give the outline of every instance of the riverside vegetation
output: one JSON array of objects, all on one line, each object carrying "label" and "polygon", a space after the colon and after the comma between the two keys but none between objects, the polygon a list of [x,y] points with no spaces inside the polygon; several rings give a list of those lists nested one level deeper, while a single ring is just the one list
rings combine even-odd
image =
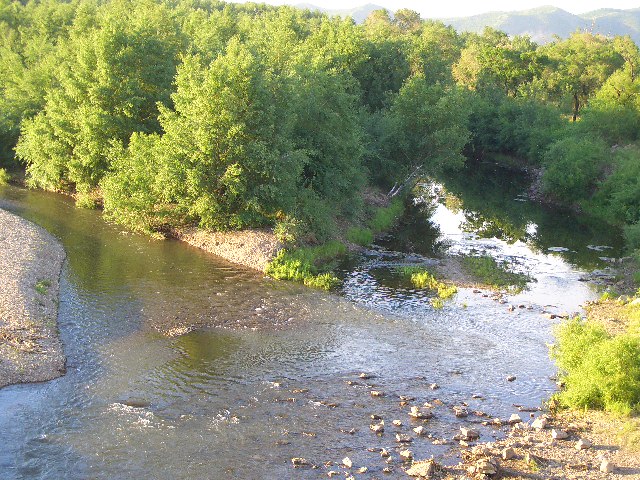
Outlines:
[{"label": "riverside vegetation", "polygon": [[[374,11],[362,25],[310,11],[254,4],[239,5],[212,0],[0,1],[0,183],[23,165],[28,186],[73,194],[81,207],[103,207],[106,218],[138,231],[157,234],[185,225],[217,230],[271,226],[288,246],[267,270],[271,275],[329,289],[338,281],[326,265],[346,250],[336,237],[361,245],[370,243],[376,233],[389,228],[402,209],[402,197],[421,174],[435,176],[490,157],[504,159],[537,174],[539,192],[554,203],[588,212],[624,227],[630,253],[640,249],[640,51],[629,37],[611,38],[580,32],[544,45],[491,29],[479,34],[461,34],[439,22],[424,21],[412,10]],[[567,377],[566,403],[631,413],[637,410],[637,394],[627,395],[626,365],[637,369],[640,348],[637,329],[612,338],[599,329],[576,321],[560,329],[557,358]],[[391,206],[376,210],[363,201],[366,189],[390,191]],[[574,344],[587,342],[596,352],[589,364],[577,365]],[[576,368],[595,369],[595,358],[608,359],[598,376],[573,372]],[[586,380],[605,377],[616,384],[599,393]],[[474,260],[481,271],[494,268]],[[619,357],[632,364],[614,363]]]}]

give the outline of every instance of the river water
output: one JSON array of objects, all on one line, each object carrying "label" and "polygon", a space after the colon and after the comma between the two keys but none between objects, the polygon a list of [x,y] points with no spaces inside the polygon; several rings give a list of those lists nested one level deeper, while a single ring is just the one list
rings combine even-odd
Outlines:
[{"label": "river water", "polygon": [[[62,275],[59,326],[68,361],[66,376],[44,384],[11,386],[0,390],[0,479],[214,479],[321,478],[349,455],[355,466],[369,468],[360,478],[380,477],[386,464],[374,448],[397,450],[394,434],[424,424],[429,436],[414,439],[411,448],[416,458],[436,457],[447,464],[458,462],[450,440],[461,425],[474,423],[486,441],[504,432],[480,425],[483,417],[456,418],[450,407],[464,403],[470,408],[502,419],[519,410],[515,405],[536,407],[554,391],[554,366],[547,356],[553,322],[541,315],[542,310],[576,312],[582,302],[597,297],[596,289],[580,280],[585,271],[607,267],[604,259],[621,255],[620,234],[598,223],[548,211],[524,201],[525,181],[497,169],[494,176],[469,172],[440,184],[427,183],[395,233],[344,265],[344,286],[336,296],[269,279],[180,243],[147,239],[104,222],[98,212],[75,209],[68,199],[52,194],[0,186],[0,206],[41,225],[62,241],[68,255]],[[433,308],[426,293],[414,290],[392,274],[398,264],[427,264],[446,251],[457,253],[487,253],[536,278],[528,290],[508,298],[509,303],[531,307],[509,312],[505,305],[464,288],[441,309]],[[410,420],[408,407],[438,400],[433,419],[426,422]],[[371,413],[385,418],[386,432],[379,436],[369,430]],[[303,457],[319,468],[292,469],[292,457]],[[402,477],[397,453],[393,473],[385,478]],[[400,396],[416,398],[401,407]],[[390,425],[393,418],[403,421],[401,428]],[[372,397],[371,390],[384,391],[383,397]],[[372,376],[361,380],[361,371]]]}]

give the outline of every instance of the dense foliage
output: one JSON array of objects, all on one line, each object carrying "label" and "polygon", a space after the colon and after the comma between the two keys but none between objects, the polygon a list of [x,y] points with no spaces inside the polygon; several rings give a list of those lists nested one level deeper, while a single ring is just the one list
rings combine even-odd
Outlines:
[{"label": "dense foliage", "polygon": [[0,0],[0,168],[15,169],[18,162],[25,166],[29,185],[73,194],[82,206],[102,205],[109,218],[144,232],[160,232],[187,224],[216,229],[273,226],[286,241],[322,242],[334,237],[339,226],[355,226],[346,236],[356,243],[367,243],[380,228],[363,207],[362,192],[372,184],[398,192],[419,175],[459,169],[465,163],[506,155],[541,172],[541,190],[551,201],[588,210],[626,228],[631,248],[640,248],[640,149],[636,144],[640,139],[640,50],[629,37],[610,38],[580,31],[545,45],[488,28],[481,34],[461,34],[439,22],[423,21],[416,12],[404,9],[392,15],[382,10],[373,12],[363,24],[289,7],[226,3],[215,0],[34,0],[27,2]]},{"label": "dense foliage", "polygon": [[626,415],[640,412],[640,337],[637,330],[630,324],[628,331],[618,334],[609,334],[601,324],[592,321],[584,322],[576,317],[558,326],[556,331],[558,342],[552,353],[560,368],[565,387],[558,397],[564,406],[581,409],[588,408],[603,409],[614,413]]}]

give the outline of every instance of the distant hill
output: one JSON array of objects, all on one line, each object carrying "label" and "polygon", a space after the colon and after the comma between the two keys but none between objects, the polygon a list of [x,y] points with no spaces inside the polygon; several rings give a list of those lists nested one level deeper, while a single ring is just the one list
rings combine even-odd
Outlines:
[{"label": "distant hill", "polygon": [[[535,42],[544,43],[551,41],[555,35],[565,38],[577,30],[584,30],[609,36],[629,34],[636,43],[640,45],[640,8],[627,10],[607,9],[602,9],[580,15],[576,15],[550,5],[529,10],[504,12],[492,12],[466,17],[442,19],[445,24],[451,25],[459,32],[467,31],[479,33],[487,26],[504,31],[510,35],[530,35]],[[370,4],[350,9],[334,10],[327,10],[311,4],[297,4],[298,8],[322,11],[330,15],[349,16],[353,18],[356,23],[362,23],[372,11],[385,8],[378,5]]]},{"label": "distant hill", "polygon": [[503,31],[511,35],[530,35],[532,39],[540,43],[550,42],[555,34],[564,39],[577,30],[584,30],[611,36],[618,35],[629,35],[636,43],[640,43],[640,8],[627,10],[603,9],[579,15],[575,15],[558,8],[549,6],[529,10],[508,12],[493,12],[467,17],[444,19],[443,23],[451,25],[458,31],[468,31],[480,33],[486,25]]},{"label": "distant hill", "polygon": [[368,17],[370,13],[376,10],[384,9],[384,7],[373,4],[367,4],[362,6],[349,9],[336,9],[334,10],[326,9],[311,4],[303,3],[295,6],[302,9],[317,10],[326,13],[329,15],[334,16],[351,17],[356,23],[361,24]]}]

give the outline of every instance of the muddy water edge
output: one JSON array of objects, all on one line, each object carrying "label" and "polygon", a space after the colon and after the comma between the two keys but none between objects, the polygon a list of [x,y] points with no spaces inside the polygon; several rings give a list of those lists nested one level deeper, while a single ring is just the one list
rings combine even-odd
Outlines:
[{"label": "muddy water edge", "polygon": [[[107,478],[318,478],[340,468],[343,457],[353,460],[353,470],[368,467],[360,478],[380,477],[386,467],[394,479],[402,476],[400,452],[408,447],[397,442],[396,433],[410,435],[414,458],[435,457],[444,464],[458,463],[458,449],[452,439],[462,425],[480,429],[482,441],[505,435],[502,429],[481,422],[518,412],[526,419],[555,390],[553,366],[547,355],[552,323],[541,311],[572,311],[599,294],[583,277],[594,270],[606,273],[608,258],[621,256],[619,235],[597,223],[551,212],[524,201],[522,182],[497,171],[494,185],[480,187],[470,173],[463,186],[425,183],[423,193],[395,233],[344,266],[341,295],[330,295],[267,279],[176,241],[157,241],[127,233],[103,221],[98,212],[75,209],[67,199],[47,193],[0,187],[0,206],[46,228],[64,244],[67,257],[60,284],[59,325],[68,360],[66,376],[44,384],[11,386],[0,390],[0,478]],[[429,294],[415,289],[395,274],[398,265],[428,265],[446,253],[489,254],[536,278],[528,290],[495,302],[489,293],[464,288],[441,308],[432,308]],[[431,403],[433,419],[410,418],[410,407]],[[371,432],[372,414],[385,420],[384,434]],[[304,457],[310,465],[293,470],[291,458]],[[453,407],[466,407],[468,417],[456,417]],[[391,451],[391,464],[379,455],[381,447]],[[423,437],[412,430],[423,425]]]}]

